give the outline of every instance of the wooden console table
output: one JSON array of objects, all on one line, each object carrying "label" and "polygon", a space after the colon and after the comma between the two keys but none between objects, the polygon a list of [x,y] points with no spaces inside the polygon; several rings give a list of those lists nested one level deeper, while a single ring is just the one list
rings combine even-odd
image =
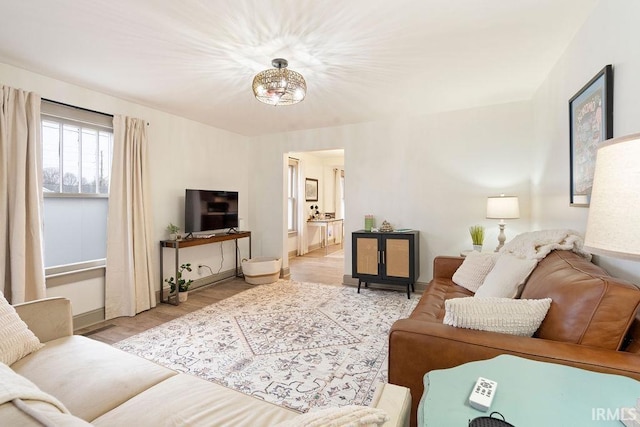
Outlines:
[{"label": "wooden console table", "polygon": [[235,233],[221,233],[209,234],[210,237],[202,238],[197,236],[193,238],[176,240],[164,240],[160,241],[160,302],[169,303],[175,305],[179,305],[178,291],[178,287],[172,292],[168,292],[166,301],[164,295],[164,277],[163,260],[164,248],[173,248],[175,253],[175,277],[177,277],[180,264],[179,259],[179,253],[180,249],[188,247],[211,244],[231,240],[235,240],[235,277],[243,277],[239,274],[238,251],[238,239],[245,238],[249,238],[249,260],[251,257],[251,231],[240,231]]}]

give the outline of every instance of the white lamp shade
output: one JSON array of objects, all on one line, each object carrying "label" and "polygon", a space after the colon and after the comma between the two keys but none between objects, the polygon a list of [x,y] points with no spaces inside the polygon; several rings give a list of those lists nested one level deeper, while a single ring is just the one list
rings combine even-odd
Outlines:
[{"label": "white lamp shade", "polygon": [[516,219],[520,217],[518,198],[517,196],[508,196],[502,195],[500,196],[488,197],[487,202],[487,209],[486,218],[491,219]]},{"label": "white lamp shade", "polygon": [[596,163],[585,238],[584,249],[595,254],[635,260],[640,260],[640,133],[609,140],[601,144],[597,151]]}]

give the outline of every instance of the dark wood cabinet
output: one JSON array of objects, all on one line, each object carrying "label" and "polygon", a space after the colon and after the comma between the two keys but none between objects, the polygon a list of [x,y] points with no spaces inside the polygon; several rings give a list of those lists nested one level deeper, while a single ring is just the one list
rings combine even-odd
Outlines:
[{"label": "dark wood cabinet", "polygon": [[358,294],[363,282],[366,288],[369,283],[376,283],[398,285],[406,285],[408,299],[414,288],[415,282],[419,276],[419,232],[414,230],[398,232],[367,232],[362,230],[352,233],[352,277],[358,278]]}]

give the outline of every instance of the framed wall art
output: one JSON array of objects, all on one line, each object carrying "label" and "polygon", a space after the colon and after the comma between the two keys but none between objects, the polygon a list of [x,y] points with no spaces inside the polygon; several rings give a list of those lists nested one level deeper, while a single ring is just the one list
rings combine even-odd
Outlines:
[{"label": "framed wall art", "polygon": [[597,148],[602,141],[613,137],[613,74],[612,65],[607,65],[599,72],[569,100],[570,134],[570,206],[588,207],[592,188]]},{"label": "framed wall art", "polygon": [[306,178],[305,181],[305,201],[318,201],[318,179]]}]

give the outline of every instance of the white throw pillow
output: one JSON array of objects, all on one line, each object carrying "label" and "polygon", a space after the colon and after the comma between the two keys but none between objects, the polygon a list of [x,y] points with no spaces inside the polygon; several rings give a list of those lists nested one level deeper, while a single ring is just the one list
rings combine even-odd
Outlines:
[{"label": "white throw pillow", "polygon": [[442,323],[453,326],[463,328],[496,332],[522,336],[532,336],[542,323],[551,304],[550,298],[536,300],[520,299],[464,297],[466,298],[454,298],[445,301],[445,316]]},{"label": "white throw pillow", "polygon": [[274,427],[319,427],[323,426],[338,427],[369,427],[382,426],[389,418],[388,414],[382,409],[367,406],[349,405],[348,406],[329,408],[307,413],[278,424]]},{"label": "white throw pillow", "polygon": [[482,285],[485,278],[493,268],[499,255],[494,253],[482,253],[475,251],[471,251],[465,258],[463,262],[453,275],[452,279],[454,283],[467,289],[474,292]]},{"label": "white throw pillow", "polygon": [[515,298],[519,293],[521,287],[537,264],[537,260],[533,259],[522,259],[508,254],[504,254],[499,256],[493,268],[487,275],[482,284],[476,291],[475,296],[482,297]]},{"label": "white throw pillow", "polygon": [[42,347],[42,345],[38,339],[28,328],[26,324],[20,318],[13,307],[7,301],[2,293],[0,293],[0,362],[9,366],[26,355]]}]

